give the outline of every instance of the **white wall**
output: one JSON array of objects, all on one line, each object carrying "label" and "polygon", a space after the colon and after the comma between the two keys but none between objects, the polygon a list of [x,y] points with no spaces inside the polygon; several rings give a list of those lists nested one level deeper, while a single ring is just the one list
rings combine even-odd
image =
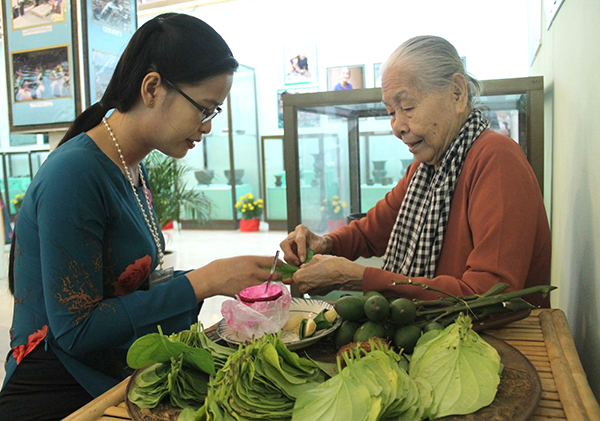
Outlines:
[{"label": "white wall", "polygon": [[446,0],[379,0],[363,1],[305,0],[301,2],[286,0],[240,0],[221,4],[180,10],[203,19],[217,30],[229,44],[237,60],[256,69],[257,79],[260,135],[275,135],[284,133],[277,126],[277,90],[284,88],[284,47],[308,43],[317,43],[318,69],[318,85],[321,91],[326,90],[327,76],[326,67],[365,64],[365,87],[374,87],[373,64],[383,62],[397,46],[412,36],[427,34],[443,36],[455,45],[460,55],[467,57],[468,70],[481,80],[528,76],[527,47],[527,3],[523,0],[505,0],[501,1],[475,0],[450,1]]},{"label": "white wall", "polygon": [[598,47],[600,4],[599,0],[565,0],[548,32],[543,24],[541,48],[531,68],[531,73],[536,75],[543,74],[545,79],[545,90],[546,142],[553,143],[553,189],[552,218],[553,252],[551,279],[558,289],[552,296],[552,305],[565,311],[582,362],[595,395],[600,398],[600,316],[598,308],[600,304],[600,262],[600,166],[598,162],[600,155],[600,80],[598,76],[600,67],[600,51]]}]

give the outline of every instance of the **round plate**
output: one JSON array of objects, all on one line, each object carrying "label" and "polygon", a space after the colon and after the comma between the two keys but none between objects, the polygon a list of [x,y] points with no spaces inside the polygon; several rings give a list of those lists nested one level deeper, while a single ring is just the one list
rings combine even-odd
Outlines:
[{"label": "round plate", "polygon": [[[323,309],[328,310],[333,309],[333,305],[321,300],[298,298],[293,298],[289,309],[290,318],[298,314],[303,314],[307,319],[316,317]],[[300,340],[296,334],[289,332],[282,332],[281,339],[286,345],[289,350],[298,350],[310,346],[319,340],[335,331],[341,325],[341,318],[338,317],[336,321],[332,327],[328,329],[317,331],[314,336]],[[231,344],[240,344],[248,342],[239,336],[238,333],[231,328],[223,318],[217,325],[217,333],[220,338]]]}]

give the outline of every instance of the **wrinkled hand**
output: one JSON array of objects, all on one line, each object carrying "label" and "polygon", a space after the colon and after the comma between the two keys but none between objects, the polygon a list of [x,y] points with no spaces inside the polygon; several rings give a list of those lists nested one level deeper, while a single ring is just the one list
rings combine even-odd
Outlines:
[{"label": "wrinkled hand", "polygon": [[[195,292],[197,300],[200,301],[206,298],[217,295],[224,295],[233,297],[245,288],[263,283],[267,280],[273,260],[273,256],[239,256],[230,258],[220,259],[214,261],[203,267],[191,272],[186,275],[190,281]],[[280,281],[282,276],[279,272],[274,272],[272,281]],[[283,262],[279,260],[276,266],[282,266]]]},{"label": "wrinkled hand", "polygon": [[284,258],[287,263],[296,266],[300,266],[306,259],[306,250],[308,246],[317,254],[326,254],[330,253],[332,245],[330,237],[326,236],[321,237],[312,232],[305,225],[298,225],[295,230],[288,235],[279,245],[284,253]]},{"label": "wrinkled hand", "polygon": [[293,278],[283,281],[298,286],[301,293],[309,293],[315,295],[323,295],[333,290],[342,288],[353,290],[360,290],[362,287],[362,281],[365,268],[358,264],[341,257],[321,255],[315,255],[309,263],[302,265],[300,269],[294,273]]}]

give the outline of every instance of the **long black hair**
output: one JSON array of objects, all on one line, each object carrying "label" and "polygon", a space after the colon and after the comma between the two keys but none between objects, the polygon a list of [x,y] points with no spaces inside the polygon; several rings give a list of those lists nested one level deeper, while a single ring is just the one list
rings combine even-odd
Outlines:
[{"label": "long black hair", "polygon": [[[118,62],[112,77],[101,100],[87,109],[75,119],[57,147],[59,147],[72,138],[98,125],[109,110],[116,109],[121,112],[128,112],[140,98],[140,90],[143,79],[150,71],[156,71],[163,77],[174,83],[187,84],[199,83],[211,77],[226,74],[233,74],[238,67],[238,63],[233,56],[231,50],[221,36],[210,26],[198,18],[183,14],[167,13],[158,16],[142,25],[134,34]],[[14,295],[14,261],[16,233],[13,233],[9,262],[9,289]]]}]

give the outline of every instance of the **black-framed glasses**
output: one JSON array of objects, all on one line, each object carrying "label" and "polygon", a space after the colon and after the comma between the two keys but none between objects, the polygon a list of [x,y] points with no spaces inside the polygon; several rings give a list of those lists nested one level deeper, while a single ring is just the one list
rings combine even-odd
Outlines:
[{"label": "black-framed glasses", "polygon": [[196,108],[201,112],[202,117],[201,124],[205,123],[211,120],[221,113],[222,109],[217,106],[212,113],[206,108],[200,105],[191,98],[167,79],[163,78],[166,84],[168,85],[180,94]]}]

